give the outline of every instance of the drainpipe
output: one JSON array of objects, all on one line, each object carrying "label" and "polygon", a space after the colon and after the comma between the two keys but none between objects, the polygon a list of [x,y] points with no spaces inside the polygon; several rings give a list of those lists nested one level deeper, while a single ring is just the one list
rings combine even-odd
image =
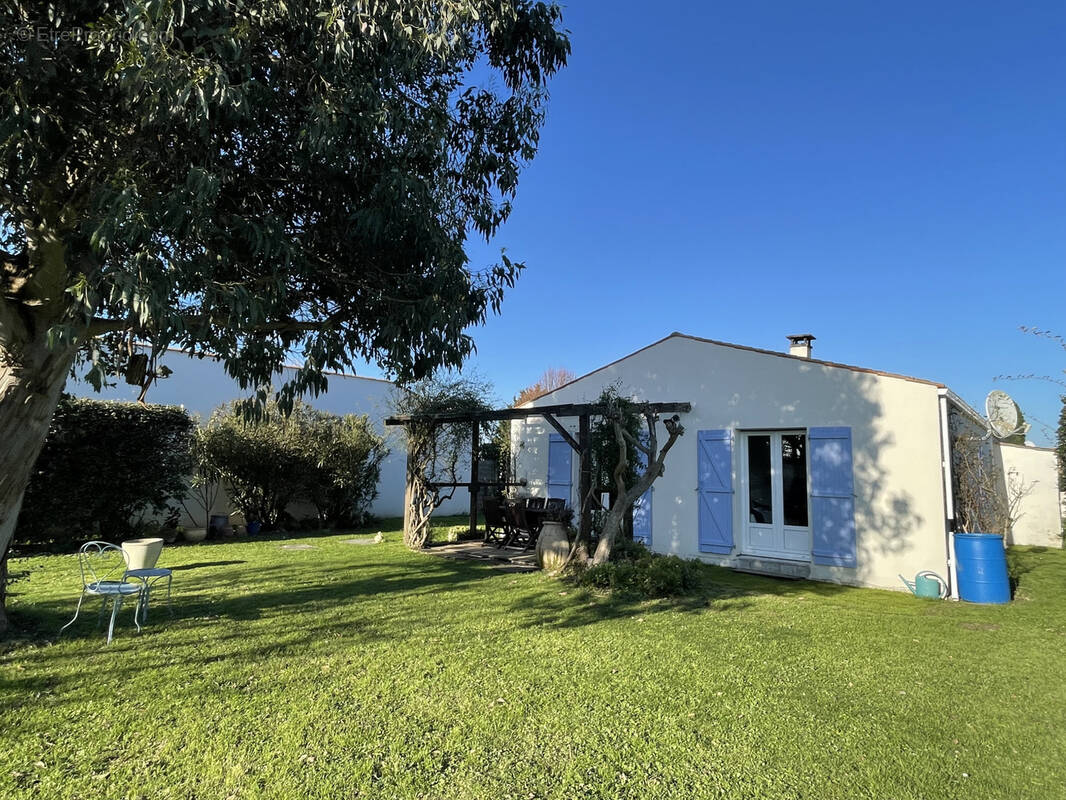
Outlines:
[{"label": "drainpipe", "polygon": [[959,600],[957,572],[953,532],[955,527],[955,518],[949,424],[948,389],[942,388],[938,390],[939,404],[940,430],[942,457],[942,472],[944,485],[946,542],[947,563],[950,587],[950,597],[954,600]]}]

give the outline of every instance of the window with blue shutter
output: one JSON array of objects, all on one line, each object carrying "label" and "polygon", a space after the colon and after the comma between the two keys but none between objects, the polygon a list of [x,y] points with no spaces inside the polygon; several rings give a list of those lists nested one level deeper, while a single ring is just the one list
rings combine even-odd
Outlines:
[{"label": "window with blue shutter", "polygon": [[700,553],[731,554],[733,549],[733,508],[732,457],[732,434],[729,429],[697,431],[698,461],[697,465],[699,510],[698,521],[698,540]]},{"label": "window with blue shutter", "polygon": [[808,436],[810,456],[812,551],[813,561],[817,564],[851,567],[857,566],[856,549],[856,533],[854,515],[854,489],[851,428],[846,427],[810,428]]},{"label": "window with blue shutter", "polygon": [[559,498],[564,499],[567,505],[571,505],[572,474],[572,449],[559,433],[551,433],[549,437],[547,492],[548,498]]},{"label": "window with blue shutter", "polygon": [[[634,502],[632,512],[633,540],[641,543],[650,548],[652,544],[652,488],[650,488]],[[636,464],[638,472],[643,472],[647,464],[647,454],[638,448],[634,448],[636,452]],[[646,433],[642,437],[642,441],[647,447],[648,437]]]}]

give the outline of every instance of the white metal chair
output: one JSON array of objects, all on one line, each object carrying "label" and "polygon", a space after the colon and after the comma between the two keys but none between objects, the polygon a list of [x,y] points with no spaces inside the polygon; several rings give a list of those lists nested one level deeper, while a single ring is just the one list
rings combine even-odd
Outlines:
[{"label": "white metal chair", "polygon": [[125,597],[136,596],[138,600],[134,613],[134,621],[139,633],[141,629],[140,618],[141,614],[142,584],[123,580],[128,568],[128,556],[119,546],[101,541],[91,541],[80,547],[78,554],[83,586],[74,617],[60,629],[60,634],[77,620],[85,596],[98,596],[103,598],[99,621],[103,621],[108,601],[112,602],[112,613],[107,635],[107,644],[111,643],[116,618]]}]

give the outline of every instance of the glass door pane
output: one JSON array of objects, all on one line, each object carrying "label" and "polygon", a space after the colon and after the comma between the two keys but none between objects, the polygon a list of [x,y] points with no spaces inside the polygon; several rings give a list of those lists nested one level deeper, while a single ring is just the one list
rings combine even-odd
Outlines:
[{"label": "glass door pane", "polygon": [[749,522],[765,524],[773,524],[773,515],[772,469],[771,462],[771,437],[767,435],[752,435],[747,438],[748,445]]},{"label": "glass door pane", "polygon": [[787,434],[782,436],[782,479],[783,501],[783,519],[786,526],[806,527],[808,522],[806,447],[806,437],[802,434]]}]

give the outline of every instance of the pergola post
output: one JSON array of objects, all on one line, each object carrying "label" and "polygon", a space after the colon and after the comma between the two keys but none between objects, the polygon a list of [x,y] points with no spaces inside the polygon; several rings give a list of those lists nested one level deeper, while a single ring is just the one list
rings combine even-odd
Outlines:
[{"label": "pergola post", "polygon": [[579,416],[579,433],[578,437],[579,451],[579,541],[588,542],[591,534],[591,452],[590,429],[590,416],[587,412]]},{"label": "pergola post", "polygon": [[405,479],[404,502],[403,523],[404,541],[409,542],[412,531],[412,514],[413,484],[414,478],[410,461],[410,455],[408,452],[405,467]]},{"label": "pergola post", "polygon": [[480,428],[480,423],[475,420],[472,424],[471,449],[471,464],[469,518],[470,535],[475,536],[477,532],[477,504],[480,491],[479,472]]}]

